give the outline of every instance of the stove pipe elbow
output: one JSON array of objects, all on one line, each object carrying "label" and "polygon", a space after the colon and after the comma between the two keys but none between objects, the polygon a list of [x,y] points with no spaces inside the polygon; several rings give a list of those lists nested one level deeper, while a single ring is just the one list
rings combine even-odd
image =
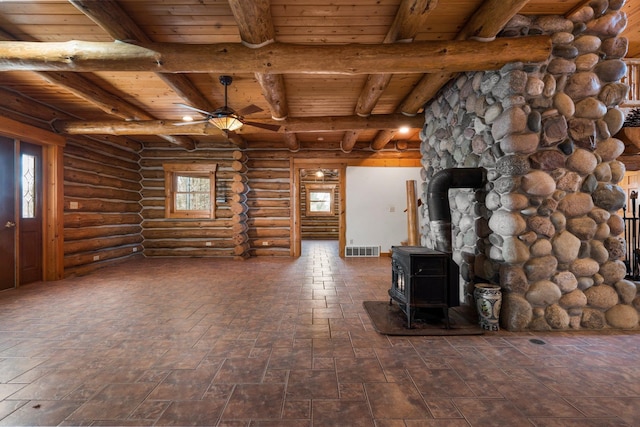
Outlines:
[{"label": "stove pipe elbow", "polygon": [[452,243],[451,214],[448,196],[448,190],[451,188],[479,188],[484,186],[487,181],[485,168],[449,168],[441,171],[435,174],[428,183],[427,192],[427,202],[430,224],[430,226],[435,238],[436,249],[442,252],[452,253]]}]

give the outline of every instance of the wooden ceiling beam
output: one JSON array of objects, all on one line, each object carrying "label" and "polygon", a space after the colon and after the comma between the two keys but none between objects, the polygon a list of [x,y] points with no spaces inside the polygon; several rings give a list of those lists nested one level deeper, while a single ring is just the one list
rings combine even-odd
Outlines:
[{"label": "wooden ceiling beam", "polygon": [[300,143],[298,139],[297,138],[295,133],[288,132],[284,134],[284,141],[286,145],[289,150],[295,152],[299,150],[300,148]]},{"label": "wooden ceiling beam", "polygon": [[[392,25],[388,31],[383,43],[408,42],[412,41],[420,29],[424,27],[431,12],[437,6],[437,0],[403,0],[399,7]],[[362,89],[356,104],[355,113],[362,116],[368,116],[372,112],[378,101],[388,86],[391,80],[392,74],[370,74],[367,78],[365,85]],[[343,147],[349,147],[354,138],[357,139],[357,135],[349,135],[352,141],[347,140]],[[383,135],[373,141],[383,141],[385,136]]]},{"label": "wooden ceiling beam", "polygon": [[64,42],[28,42],[0,41],[0,71],[69,71],[82,72],[105,71],[140,71],[170,73],[272,73],[343,74],[348,75],[386,73],[421,73],[495,70],[510,62],[539,62],[548,58],[551,51],[551,38],[545,35],[516,38],[501,38],[490,42],[466,41],[440,41],[370,45],[362,44],[307,46],[276,42],[264,47],[253,49],[234,43],[205,44],[150,43],[138,45],[120,42],[111,43],[74,41]]},{"label": "wooden ceiling beam", "polygon": [[[89,80],[80,74],[72,72],[35,72],[39,77],[48,82],[66,89],[76,96],[93,104],[107,113],[122,118],[130,120],[135,120],[142,119],[147,120],[155,118],[143,110],[123,100],[119,97],[100,87]],[[195,148],[195,144],[192,139],[184,136],[177,136],[168,135],[160,137],[174,144],[182,146],[186,149],[191,150]],[[11,34],[3,31],[0,34],[0,40],[6,40],[15,41],[15,37]]]},{"label": "wooden ceiling beam", "polygon": [[[269,0],[255,0],[251,1],[241,0],[229,0],[229,4],[233,13],[243,44],[251,48],[267,45],[275,41],[275,30],[273,25]],[[255,73],[256,80],[260,84],[263,96],[269,104],[272,118],[279,120],[284,119],[289,115],[283,76],[279,74]]]},{"label": "wooden ceiling beam", "polygon": [[395,135],[397,131],[395,130],[383,130],[378,132],[371,144],[371,149],[376,151],[380,150],[385,147],[387,143],[391,141]]},{"label": "wooden ceiling beam", "polygon": [[[400,41],[405,42],[413,41],[418,31],[424,27],[428,17],[437,4],[437,0],[403,0],[400,5],[394,21],[382,43],[388,44]],[[380,97],[390,82],[392,74],[373,74],[368,76],[366,83],[361,92],[356,105],[355,113],[359,115],[369,115],[377,103]]]},{"label": "wooden ceiling beam", "polygon": [[[147,35],[114,0],[69,0],[71,4],[81,11],[115,40],[122,41],[134,41],[148,43],[153,42]],[[166,74],[158,73],[157,75],[175,92],[184,100],[191,105],[202,110],[213,111],[215,108],[204,95],[200,92],[186,75],[180,74]]]},{"label": "wooden ceiling beam", "polygon": [[[472,39],[488,41],[493,41],[497,35],[512,18],[527,4],[530,0],[486,0],[479,7],[456,37],[457,41]],[[409,115],[417,114],[428,100],[432,99],[445,84],[455,77],[456,73],[449,70],[442,70],[438,72],[425,75],[411,92],[402,102],[396,111]]]},{"label": "wooden ceiling beam", "polygon": [[[220,134],[220,130],[209,123],[187,124],[181,121],[150,120],[144,121],[98,121],[94,122],[82,121],[59,120],[53,122],[53,127],[57,132],[67,134],[105,134],[128,135],[203,135]],[[275,124],[281,125],[281,132],[289,133],[296,132],[317,132],[383,129],[394,130],[402,126],[408,126],[412,128],[422,128],[424,120],[422,117],[408,117],[401,114],[392,114],[388,115],[373,115],[368,117],[350,116],[315,117],[301,118],[291,118],[281,121],[254,119],[253,122]],[[249,124],[234,133],[240,135],[248,133],[265,132],[257,128],[252,129]]]}]

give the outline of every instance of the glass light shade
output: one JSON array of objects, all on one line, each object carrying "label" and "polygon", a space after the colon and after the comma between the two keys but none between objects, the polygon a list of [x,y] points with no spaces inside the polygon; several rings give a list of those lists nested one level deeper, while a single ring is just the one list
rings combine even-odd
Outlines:
[{"label": "glass light shade", "polygon": [[244,124],[234,115],[223,115],[221,116],[215,116],[210,118],[209,122],[216,126],[218,128],[224,131],[234,131],[241,128]]}]

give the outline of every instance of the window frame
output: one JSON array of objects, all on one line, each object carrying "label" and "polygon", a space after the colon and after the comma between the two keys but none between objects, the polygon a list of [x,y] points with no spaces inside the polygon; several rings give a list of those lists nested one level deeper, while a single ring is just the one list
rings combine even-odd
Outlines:
[{"label": "window frame", "polygon": [[[165,183],[165,218],[194,219],[215,219],[216,199],[216,176],[217,164],[197,164],[172,163],[168,164],[163,164]],[[178,176],[203,177],[208,177],[210,184],[209,192],[210,204],[209,209],[203,210],[180,210],[176,209],[176,194],[183,194],[176,191],[177,187],[177,180]]]},{"label": "window frame", "polygon": [[[335,192],[336,184],[305,184],[306,198],[306,203],[305,212],[306,216],[331,216],[335,215]],[[329,207],[329,211],[327,212],[311,211],[311,204],[312,203],[311,196],[311,192],[322,193],[329,193],[330,197]]]}]

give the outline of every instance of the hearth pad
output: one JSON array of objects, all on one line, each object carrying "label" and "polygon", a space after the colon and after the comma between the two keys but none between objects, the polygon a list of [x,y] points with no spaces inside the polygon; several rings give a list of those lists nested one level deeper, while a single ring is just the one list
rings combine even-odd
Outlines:
[{"label": "hearth pad", "polygon": [[[450,329],[446,329],[443,319],[433,313],[426,311],[419,316],[419,318],[413,320],[411,329],[406,328],[407,319],[405,313],[400,309],[396,303],[390,305],[388,300],[386,301],[364,301],[363,305],[371,320],[376,331],[381,334],[388,335],[403,335],[424,336],[435,335],[442,336],[465,335],[481,335],[485,331],[479,327],[477,320],[472,321],[466,313],[469,309],[465,306],[449,308]],[[436,312],[442,312],[439,308]]]}]

